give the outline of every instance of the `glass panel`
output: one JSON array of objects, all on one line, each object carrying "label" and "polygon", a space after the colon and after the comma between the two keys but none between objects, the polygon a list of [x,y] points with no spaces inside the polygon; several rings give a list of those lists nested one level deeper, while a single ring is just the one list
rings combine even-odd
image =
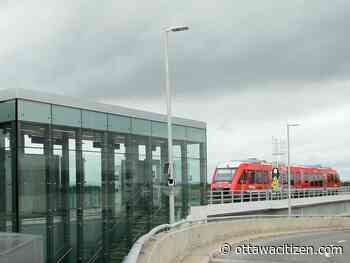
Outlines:
[{"label": "glass panel", "polygon": [[51,121],[51,106],[50,104],[35,102],[23,100],[18,100],[18,119],[21,120],[36,122],[45,123],[50,123]]},{"label": "glass panel", "polygon": [[13,120],[15,120],[15,101],[13,100],[14,101],[0,102],[0,122],[5,122]]},{"label": "glass panel", "polygon": [[169,222],[168,215],[169,211],[168,209],[169,199],[168,190],[167,179],[164,173],[164,166],[168,159],[167,143],[167,139],[152,139],[152,161],[151,165],[152,179],[152,201],[153,205],[152,218],[152,227]]},{"label": "glass panel", "polygon": [[186,140],[186,127],[178,125],[173,125],[173,131],[172,129],[173,134],[173,138],[177,140]]},{"label": "glass panel", "polygon": [[189,144],[187,145],[188,167],[188,172],[189,180],[191,184],[191,204],[194,205],[200,205],[201,201],[201,180],[200,159],[200,149],[199,144]]},{"label": "glass panel", "polygon": [[53,207],[53,237],[53,247],[54,259],[58,259],[71,248],[73,248],[70,256],[75,259],[76,251],[76,244],[74,243],[76,232],[76,204],[72,200],[72,198],[75,202],[75,176],[75,133],[76,132],[57,127],[52,130],[53,146],[53,155],[51,172],[53,181],[51,196],[54,200]]},{"label": "glass panel", "polygon": [[[152,122],[152,137],[168,138],[168,128],[167,123],[157,122]],[[178,125],[172,125],[172,133],[173,139],[180,140],[186,140],[186,127]]]},{"label": "glass panel", "polygon": [[146,145],[138,145],[138,159],[139,161],[143,161],[146,160]]},{"label": "glass panel", "polygon": [[83,215],[84,219],[84,241],[84,259],[87,260],[91,258],[102,244],[102,170],[102,151],[104,143],[103,133],[84,131],[82,140],[83,160],[84,167],[83,171],[84,177],[84,210]]},{"label": "glass panel", "polygon": [[69,201],[68,199],[70,211],[69,215],[70,221],[70,228],[69,233],[70,235],[71,245],[73,249],[69,256],[70,262],[76,262],[77,248],[77,196],[76,192],[77,188],[76,181],[76,140],[70,137],[69,142]]},{"label": "glass panel", "polygon": [[183,206],[183,196],[182,173],[182,169],[181,150],[181,146],[179,145],[174,145],[173,148],[173,156],[174,176],[176,184],[175,191],[175,220],[177,221],[181,219],[182,218]]},{"label": "glass panel", "polygon": [[169,136],[167,136],[168,134],[167,123],[156,122],[152,122],[152,136],[155,137],[159,137],[166,138]]},{"label": "glass panel", "polygon": [[6,125],[0,125],[0,232],[11,232],[13,224],[12,225],[12,220],[14,213],[12,210],[12,189],[13,185],[12,176],[12,160],[13,154],[10,147],[11,143],[11,138],[13,138],[12,130],[10,124]]},{"label": "glass panel", "polygon": [[199,160],[200,156],[200,148],[199,144],[187,144],[187,154],[188,158],[198,158]]},{"label": "glass panel", "polygon": [[113,196],[113,212],[114,222],[124,215],[123,215],[125,207],[123,203],[122,196],[123,187],[122,183],[125,177],[125,164],[126,156],[125,158],[126,150],[126,137],[122,135],[115,135],[112,139],[114,147],[114,162],[112,167],[114,176],[113,177],[113,188],[112,192]]},{"label": "glass panel", "polygon": [[18,143],[20,147],[18,150],[19,162],[19,212],[21,232],[30,234],[41,235],[43,238],[44,256],[46,260],[47,244],[47,202],[46,184],[47,176],[46,162],[49,160],[47,157],[49,153],[45,152],[44,156],[44,145],[48,144],[47,130],[46,126],[23,124],[23,125],[20,131],[20,140]]},{"label": "glass panel", "polygon": [[130,229],[128,229],[126,209],[125,183],[126,171],[126,143],[127,139],[126,135],[118,134],[111,134],[109,146],[112,148],[108,150],[112,153],[110,160],[109,168],[113,176],[110,183],[109,198],[109,207],[111,207],[111,218],[109,227],[110,245],[110,251],[115,261],[120,262],[127,252],[129,247],[128,238]]},{"label": "glass panel", "polygon": [[99,112],[83,110],[82,113],[82,127],[85,128],[103,130],[107,130],[107,114]]},{"label": "glass panel", "polygon": [[131,118],[123,116],[114,115],[108,114],[108,129],[111,131],[113,131],[125,133],[130,133],[131,131]]},{"label": "glass panel", "polygon": [[125,147],[126,152],[125,169],[125,177],[122,182],[123,196],[126,206],[126,215],[127,219],[126,226],[126,238],[129,247],[143,234],[150,230],[151,224],[151,214],[150,212],[152,208],[151,195],[151,168],[150,164],[151,154],[151,150],[149,142],[149,137],[137,136],[130,136],[129,134]]},{"label": "glass panel", "polygon": [[62,106],[52,105],[52,124],[60,125],[64,125],[74,127],[81,127],[81,110],[73,108],[67,107]]},{"label": "glass panel", "polygon": [[133,134],[146,135],[151,135],[151,122],[147,120],[139,119],[134,119],[133,117],[132,122],[132,132]]},{"label": "glass panel", "polygon": [[205,129],[201,129],[197,128],[187,127],[187,139],[191,141],[204,142],[206,141],[206,131]]},{"label": "glass panel", "polygon": [[200,160],[198,159],[188,159],[188,169],[189,177],[191,181],[191,204],[194,205],[200,205],[201,196],[200,195]]},{"label": "glass panel", "polygon": [[181,151],[181,155],[182,181],[182,195],[183,193],[182,199],[183,203],[182,207],[183,211],[182,215],[185,219],[189,213],[190,207],[190,197],[191,187],[189,173],[188,168],[187,147],[187,145],[185,141],[179,141]]}]

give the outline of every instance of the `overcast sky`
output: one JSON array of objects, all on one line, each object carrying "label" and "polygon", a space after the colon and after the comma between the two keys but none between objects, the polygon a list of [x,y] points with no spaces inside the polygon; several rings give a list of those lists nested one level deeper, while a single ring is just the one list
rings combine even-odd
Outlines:
[{"label": "overcast sky", "polygon": [[208,171],[210,175],[217,162],[226,160],[253,157],[272,160],[271,136],[285,137],[287,121],[300,123],[301,127],[292,128],[292,162],[329,165],[338,169],[342,177],[350,179],[350,85],[350,47],[349,42],[350,0],[238,1],[189,0],[168,1],[162,0],[144,1],[34,0],[0,1],[0,88],[20,87],[88,98],[161,113],[165,113],[162,31],[165,26],[189,25],[190,31],[171,34],[169,39],[171,80],[174,96],[173,109],[177,116],[206,121],[208,130]]}]

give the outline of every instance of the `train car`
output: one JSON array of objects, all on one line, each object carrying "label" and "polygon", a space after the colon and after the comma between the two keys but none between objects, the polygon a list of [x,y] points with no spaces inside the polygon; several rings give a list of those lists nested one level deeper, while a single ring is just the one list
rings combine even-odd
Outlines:
[{"label": "train car", "polygon": [[[272,188],[272,164],[265,161],[255,160],[241,161],[229,161],[218,165],[216,168],[212,177],[211,190],[238,191],[261,190],[268,190]],[[300,166],[291,166],[291,187],[294,189],[330,189],[339,188],[341,184],[340,178],[336,170],[331,168]],[[287,170],[285,166],[280,168],[279,184],[281,188],[286,188],[288,183],[287,176]]]}]

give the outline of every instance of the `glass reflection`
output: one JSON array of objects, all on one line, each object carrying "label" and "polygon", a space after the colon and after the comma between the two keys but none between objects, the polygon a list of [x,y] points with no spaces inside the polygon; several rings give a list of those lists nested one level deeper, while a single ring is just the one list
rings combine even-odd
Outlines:
[{"label": "glass reflection", "polygon": [[[97,262],[121,262],[136,239],[156,226],[168,222],[169,210],[169,192],[164,167],[168,159],[167,139],[126,133],[106,132],[61,126],[24,122],[18,122],[18,135],[13,131],[15,124],[0,124],[0,231],[17,231],[17,226],[20,232],[41,235],[44,240],[44,252],[46,262],[87,262],[93,259]],[[182,140],[174,140],[173,145],[174,167],[174,175],[176,179],[175,206],[176,220],[187,217],[189,204],[203,204],[203,183],[205,171],[205,151],[201,143]],[[16,178],[18,172],[18,181],[19,195],[14,194]],[[15,210],[18,201],[19,210]],[[15,221],[18,215],[19,222]]]}]

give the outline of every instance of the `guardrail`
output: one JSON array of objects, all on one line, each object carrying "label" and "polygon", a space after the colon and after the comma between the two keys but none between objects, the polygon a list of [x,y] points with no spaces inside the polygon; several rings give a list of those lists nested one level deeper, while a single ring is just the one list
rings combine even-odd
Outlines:
[{"label": "guardrail", "polygon": [[[157,227],[142,237],[136,242],[122,263],[162,263],[179,262],[197,248],[203,246],[208,249],[208,256],[211,257],[218,242],[224,242],[235,238],[240,240],[272,235],[282,233],[293,233],[305,231],[318,231],[321,229],[329,230],[350,229],[350,223],[349,216],[323,216],[315,215],[304,216],[294,215],[290,216],[284,215],[247,215],[243,216],[233,216],[208,218],[204,220],[182,221],[174,225],[164,225]],[[163,231],[163,235],[158,235]],[[200,262],[209,262],[203,260]]]},{"label": "guardrail", "polygon": [[[221,204],[225,203],[246,202],[258,201],[271,200],[279,200],[288,198],[288,189],[274,190],[260,190],[238,191],[234,191],[222,189],[223,190],[215,190],[209,192],[208,201],[209,204]],[[350,188],[348,185],[347,187],[333,188],[322,189],[318,188],[302,189],[291,189],[291,198],[305,198],[310,197],[325,196],[346,194],[350,194]]]},{"label": "guardrail", "polygon": [[181,220],[173,224],[163,224],[156,227],[151,230],[147,233],[140,237],[133,245],[128,254],[124,259],[122,263],[136,263],[139,256],[144,245],[148,240],[152,239],[155,235],[160,233],[163,232],[168,231],[184,224],[188,221],[185,220]]},{"label": "guardrail", "polygon": [[[288,218],[288,216],[278,215],[245,215],[243,216],[239,216],[213,217],[202,219],[187,221],[189,220],[182,220],[172,225],[168,224],[164,224],[156,227],[146,234],[142,236],[136,241],[126,257],[124,258],[123,263],[136,263],[145,245],[149,240],[157,240],[156,236],[160,233],[165,232],[185,226],[189,226],[200,224],[205,224],[211,222],[222,221],[220,222],[235,220],[265,218]],[[209,199],[211,200],[211,204],[219,203],[242,202],[246,202],[268,200],[279,200],[288,198],[288,191],[286,190],[275,191],[267,190],[262,190],[258,191],[234,191],[236,192],[213,191],[209,193]],[[311,197],[333,195],[350,194],[350,187],[342,187],[337,189],[304,189],[300,190],[292,189],[291,194],[292,198],[296,198]],[[297,215],[292,215],[291,218],[303,218],[303,216]],[[310,215],[306,218],[311,218],[313,217],[318,218],[323,217],[319,215],[311,216]],[[333,216],[334,218],[350,218],[347,216]],[[213,197],[220,197],[215,200]],[[330,216],[323,216],[326,217]]]}]

